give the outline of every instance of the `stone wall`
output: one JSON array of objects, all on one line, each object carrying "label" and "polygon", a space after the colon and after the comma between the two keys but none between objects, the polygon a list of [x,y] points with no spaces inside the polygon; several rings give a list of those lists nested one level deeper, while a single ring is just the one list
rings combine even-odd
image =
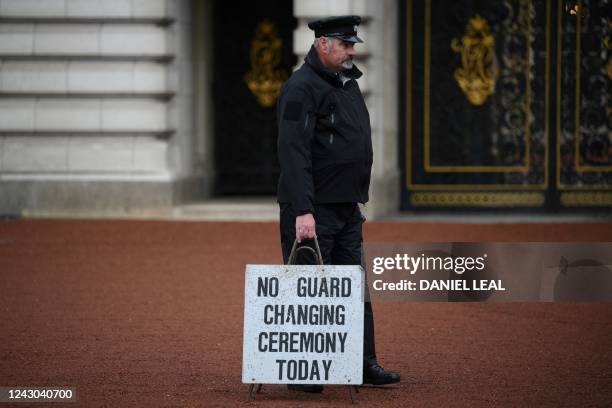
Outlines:
[{"label": "stone wall", "polygon": [[118,212],[136,212],[148,209],[170,208],[185,181],[193,178],[195,163],[193,159],[193,124],[191,38],[191,6],[188,0],[0,0],[0,214],[60,210]]}]

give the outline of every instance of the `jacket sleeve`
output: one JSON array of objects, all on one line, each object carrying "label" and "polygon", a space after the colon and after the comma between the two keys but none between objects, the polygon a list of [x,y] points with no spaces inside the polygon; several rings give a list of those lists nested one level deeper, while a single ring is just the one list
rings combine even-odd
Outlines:
[{"label": "jacket sleeve", "polygon": [[287,83],[280,95],[277,106],[278,122],[278,154],[281,172],[281,186],[295,211],[299,214],[314,213],[314,189],[312,175],[312,157],[311,152],[314,127],[314,107],[312,95],[305,86],[299,86]]}]

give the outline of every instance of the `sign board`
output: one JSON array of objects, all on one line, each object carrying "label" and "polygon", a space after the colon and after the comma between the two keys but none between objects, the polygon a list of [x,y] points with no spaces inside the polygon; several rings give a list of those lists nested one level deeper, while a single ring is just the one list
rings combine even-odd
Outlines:
[{"label": "sign board", "polygon": [[300,265],[247,265],[245,278],[244,338],[242,383],[262,384],[361,384],[363,367],[363,307],[364,272],[360,266]]}]

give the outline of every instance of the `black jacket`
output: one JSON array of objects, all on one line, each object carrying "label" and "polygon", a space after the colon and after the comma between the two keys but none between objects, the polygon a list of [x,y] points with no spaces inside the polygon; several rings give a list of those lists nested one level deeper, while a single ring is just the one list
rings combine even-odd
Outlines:
[{"label": "black jacket", "polygon": [[372,162],[373,158],[369,114],[356,80],[363,74],[355,67],[342,73],[350,79],[343,84],[340,76],[323,67],[313,46],[305,59],[305,63],[284,83],[278,99],[277,112],[279,133],[278,142],[278,153],[281,171],[278,187],[278,202],[291,204],[298,215],[314,211],[314,204],[367,202]]}]

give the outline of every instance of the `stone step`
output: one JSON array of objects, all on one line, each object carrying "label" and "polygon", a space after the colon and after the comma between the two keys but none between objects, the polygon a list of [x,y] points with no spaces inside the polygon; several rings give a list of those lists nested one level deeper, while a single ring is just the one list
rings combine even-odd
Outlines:
[{"label": "stone step", "polygon": [[248,198],[242,197],[236,198],[220,198],[207,200],[206,202],[201,202],[177,206],[174,210],[174,218],[213,221],[279,221],[279,208],[275,197]]}]

